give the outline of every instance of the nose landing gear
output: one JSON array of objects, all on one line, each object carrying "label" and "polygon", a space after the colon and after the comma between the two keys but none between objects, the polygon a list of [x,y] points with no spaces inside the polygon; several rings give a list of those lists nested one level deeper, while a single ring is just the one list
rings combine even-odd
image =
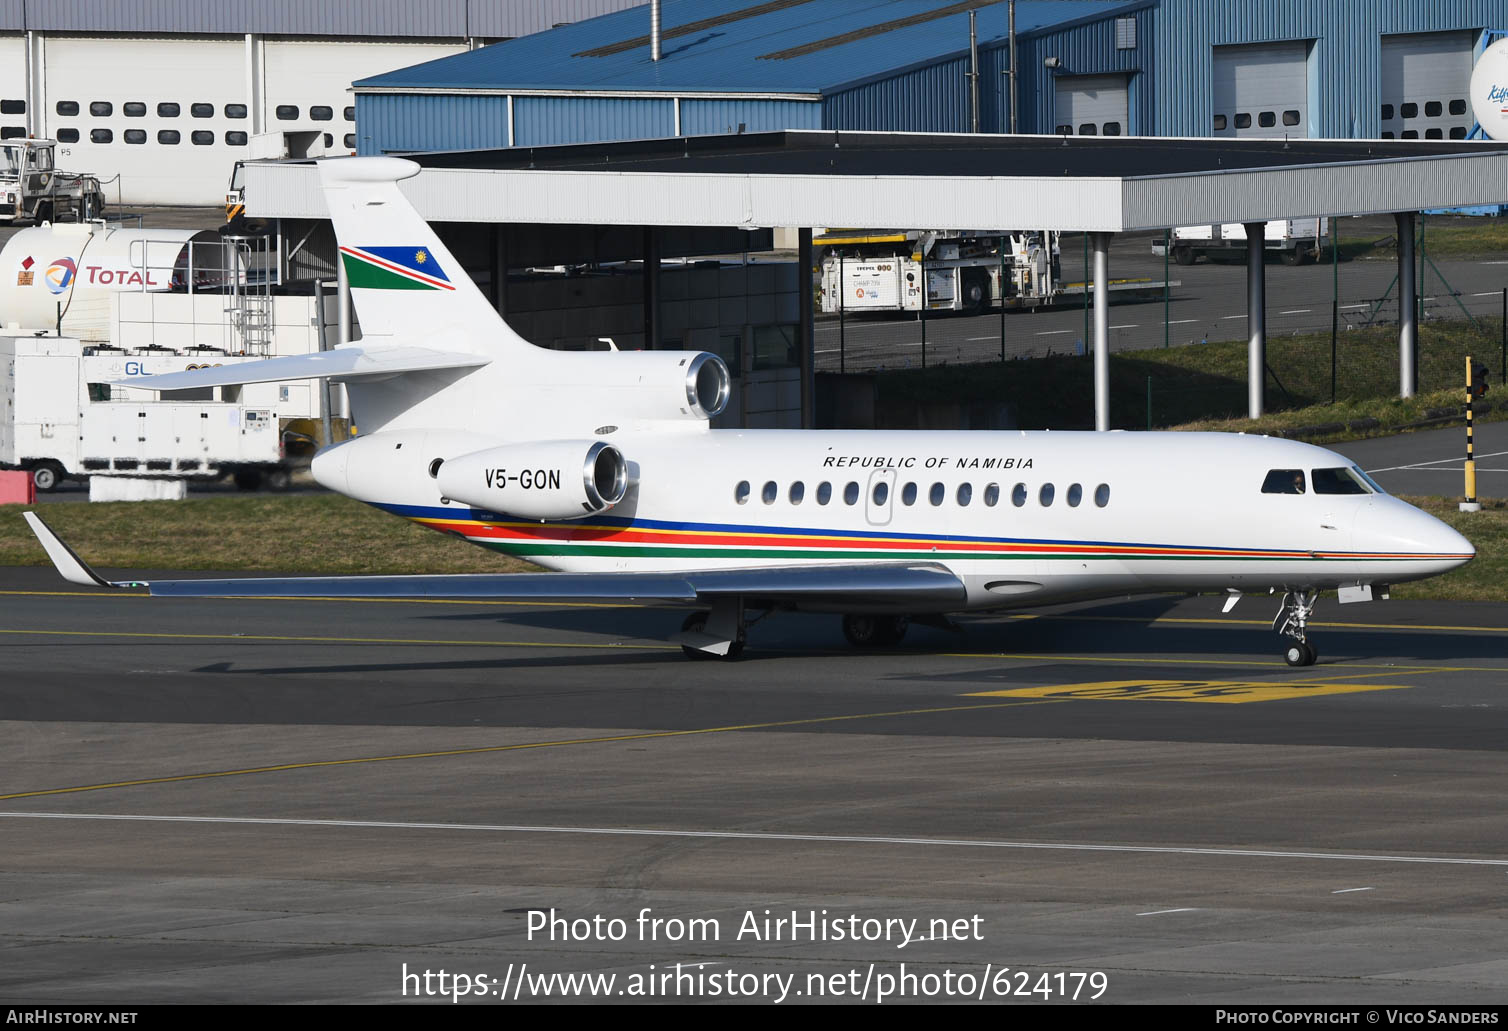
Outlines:
[{"label": "nose landing gear", "polygon": [[1273,622],[1273,630],[1295,640],[1285,648],[1284,658],[1288,665],[1297,667],[1314,665],[1318,657],[1317,650],[1306,641],[1306,627],[1318,599],[1318,590],[1286,591],[1279,611]]}]

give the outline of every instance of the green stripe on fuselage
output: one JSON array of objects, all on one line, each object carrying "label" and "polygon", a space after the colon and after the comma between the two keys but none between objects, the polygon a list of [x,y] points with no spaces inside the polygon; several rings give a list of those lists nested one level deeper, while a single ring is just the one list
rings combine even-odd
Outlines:
[{"label": "green stripe on fuselage", "polygon": [[440,289],[431,284],[399,274],[350,254],[342,252],[341,257],[344,263],[349,284],[353,288],[393,289],[400,290],[435,290]]}]

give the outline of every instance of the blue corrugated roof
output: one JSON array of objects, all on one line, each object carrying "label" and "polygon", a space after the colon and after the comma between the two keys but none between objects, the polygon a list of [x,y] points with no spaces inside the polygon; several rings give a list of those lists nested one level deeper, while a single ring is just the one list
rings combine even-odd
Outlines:
[{"label": "blue corrugated roof", "polygon": [[[594,57],[585,54],[649,35],[649,7],[620,12],[364,79],[353,84],[359,89],[591,90],[597,91],[821,93],[968,50],[968,15],[964,10],[793,56],[777,58],[765,56],[958,5],[957,0],[812,0],[784,5],[756,0],[664,0],[661,61],[650,61],[648,42]],[[1147,0],[1022,0],[1017,5],[1017,36],[1145,4]],[[977,29],[981,45],[1007,36],[1007,5],[1002,2],[978,8]],[[680,35],[669,35],[678,27],[756,8],[758,13]]]}]

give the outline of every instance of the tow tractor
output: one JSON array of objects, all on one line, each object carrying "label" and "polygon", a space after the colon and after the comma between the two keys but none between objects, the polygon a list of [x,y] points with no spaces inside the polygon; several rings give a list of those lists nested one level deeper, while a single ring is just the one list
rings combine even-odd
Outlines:
[{"label": "tow tractor", "polygon": [[82,222],[99,218],[104,210],[104,196],[99,180],[92,175],[57,170],[54,163],[55,139],[17,138],[0,142],[0,223],[16,224],[27,220],[39,225],[45,222]]}]

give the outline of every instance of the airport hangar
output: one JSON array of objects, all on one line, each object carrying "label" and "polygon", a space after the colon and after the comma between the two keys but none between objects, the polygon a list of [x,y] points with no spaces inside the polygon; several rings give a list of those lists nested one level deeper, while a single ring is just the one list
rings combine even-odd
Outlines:
[{"label": "airport hangar", "polygon": [[[1249,415],[1262,414],[1265,361],[1265,271],[1261,258],[1264,223],[1272,218],[1393,213],[1399,225],[1399,394],[1414,394],[1417,338],[1412,223],[1417,210],[1501,203],[1508,185],[1508,143],[1468,141],[1225,140],[786,131],[599,144],[412,155],[425,169],[402,187],[423,218],[443,225],[457,255],[485,255],[486,268],[470,270],[491,284],[494,303],[508,316],[507,270],[547,250],[576,250],[583,260],[642,242],[644,340],[665,342],[658,328],[660,242],[668,236],[682,253],[704,253],[720,239],[782,226],[799,232],[798,268],[810,268],[812,225],[878,225],[881,212],[936,229],[1031,225],[1090,233],[1094,258],[1093,341],[1096,429],[1109,430],[1108,257],[1113,233],[1204,223],[1245,223],[1248,239]],[[245,202],[250,217],[317,222],[328,217],[315,166],[307,163],[271,163],[249,167]],[[796,290],[799,426],[814,426],[813,291]],[[742,425],[776,425],[782,421],[752,422],[743,407]],[[349,292],[341,279],[342,312],[349,312]],[[748,353],[734,374],[751,369]]]}]

